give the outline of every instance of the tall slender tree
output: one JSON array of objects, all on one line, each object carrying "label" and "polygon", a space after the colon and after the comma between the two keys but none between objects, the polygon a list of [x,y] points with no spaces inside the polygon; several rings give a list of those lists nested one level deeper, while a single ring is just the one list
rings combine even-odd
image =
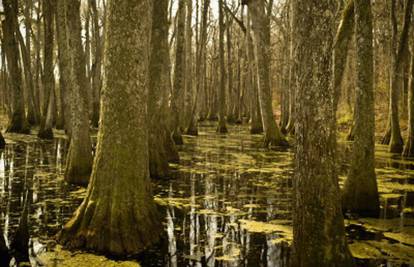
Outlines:
[{"label": "tall slender tree", "polygon": [[153,1],[149,0],[126,1],[122,0],[109,0],[108,7],[105,59],[105,71],[106,75],[102,94],[101,121],[99,129],[97,150],[90,182],[86,196],[84,200],[72,219],[65,225],[58,238],[61,243],[71,248],[80,248],[117,256],[132,255],[139,253],[159,240],[161,226],[151,192],[148,163],[148,140],[147,107],[151,26],[151,15]]},{"label": "tall slender tree", "polygon": [[375,157],[374,153],[375,145],[375,122],[373,76],[373,45],[371,1],[361,0],[355,0],[356,63],[356,97],[354,131],[354,139],[351,164],[348,177],[345,183],[342,198],[344,211],[345,210],[367,216],[378,217],[380,209],[379,202],[379,197],[375,169]]},{"label": "tall slender tree", "polygon": [[18,0],[5,0],[3,3],[5,18],[2,23],[2,27],[4,35],[4,48],[9,72],[11,92],[11,117],[7,128],[7,132],[24,133],[29,133],[30,131],[26,116],[23,95],[23,87],[20,63],[20,56],[17,35],[17,31],[19,31],[18,16]]},{"label": "tall slender tree", "polygon": [[172,123],[172,134],[175,144],[179,145],[183,144],[182,132],[181,131],[182,116],[180,116],[180,107],[184,106],[180,103],[183,103],[185,86],[185,22],[185,14],[186,0],[179,0],[178,7],[177,16],[176,37],[174,78],[173,83],[173,89],[171,99]]},{"label": "tall slender tree", "polygon": [[44,60],[43,67],[44,65],[43,82],[43,105],[42,110],[40,127],[39,131],[38,136],[43,139],[53,139],[53,129],[52,131],[53,123],[53,115],[54,87],[55,80],[54,77],[53,54],[54,40],[54,29],[53,25],[54,17],[54,1],[50,0],[43,0],[42,3],[43,11],[44,33]]},{"label": "tall slender tree", "polygon": [[254,36],[255,52],[257,73],[259,90],[259,99],[264,131],[264,144],[266,147],[271,146],[287,146],[288,144],[275,121],[273,113],[272,102],[272,94],[270,76],[270,63],[271,55],[270,32],[270,21],[265,12],[266,8],[264,0],[249,0],[248,3],[249,12],[251,13],[252,25]]},{"label": "tall slender tree", "polygon": [[66,10],[66,16],[67,32],[66,37],[69,38],[70,68],[70,78],[69,101],[71,116],[71,130],[69,151],[66,162],[65,176],[65,180],[70,183],[83,185],[87,186],[92,167],[92,147],[89,130],[89,118],[87,96],[86,64],[82,45],[81,32],[80,6],[81,0],[58,0],[62,1]]},{"label": "tall slender tree", "polygon": [[406,157],[414,157],[414,43],[413,43],[411,51],[411,72],[410,85],[408,95],[408,134],[407,141],[404,147],[403,156]]},{"label": "tall slender tree", "polygon": [[219,98],[218,96],[219,104],[219,119],[217,129],[217,133],[227,133],[226,118],[225,119],[226,109],[226,74],[224,54],[224,34],[225,30],[224,19],[224,11],[223,0],[218,0],[219,10],[219,41],[218,39],[219,45],[219,67],[220,71],[219,76],[220,74],[219,89]]}]

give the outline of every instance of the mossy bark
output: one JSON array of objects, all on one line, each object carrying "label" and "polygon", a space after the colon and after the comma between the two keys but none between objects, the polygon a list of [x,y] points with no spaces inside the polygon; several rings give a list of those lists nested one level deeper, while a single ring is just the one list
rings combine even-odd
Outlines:
[{"label": "mossy bark", "polygon": [[18,21],[18,0],[5,0],[3,3],[5,19],[3,20],[2,25],[4,46],[9,73],[9,83],[11,87],[11,115],[7,129],[7,132],[20,133],[30,133],[30,129],[27,120],[25,112],[23,93],[22,72],[19,64],[20,54],[18,46],[17,31],[19,30]]},{"label": "mossy bark", "polygon": [[101,117],[96,154],[90,183],[84,200],[72,219],[67,223],[58,236],[59,242],[70,248],[76,248],[90,250],[100,253],[118,256],[134,255],[143,251],[159,240],[161,225],[152,196],[149,175],[149,171],[147,106],[151,25],[152,1],[148,0],[128,1],[120,0],[110,0],[108,4],[107,30],[106,34],[105,69],[106,76],[102,93]]},{"label": "mossy bark", "polygon": [[185,14],[186,0],[179,0],[178,7],[177,16],[178,16],[176,29],[175,66],[174,72],[173,87],[171,99],[172,123],[172,136],[175,144],[179,145],[183,144],[182,132],[181,131],[182,118],[181,114],[183,105],[185,86],[185,51]]},{"label": "mossy bark", "polygon": [[402,155],[405,157],[414,157],[414,44],[411,55],[411,78],[409,90],[408,95],[408,137]]},{"label": "mossy bark", "polygon": [[219,10],[219,41],[218,39],[219,45],[219,67],[220,71],[219,76],[220,76],[219,85],[219,95],[218,99],[219,103],[219,112],[218,121],[217,132],[222,134],[228,132],[226,124],[226,78],[227,73],[226,72],[224,54],[224,30],[225,32],[224,25],[224,13],[223,0],[218,0]]},{"label": "mossy bark", "polygon": [[296,137],[297,143],[295,157],[293,226],[293,249],[292,266],[299,267],[312,267],[317,266],[342,267],[353,266],[353,261],[346,241],[339,189],[336,163],[336,126],[333,102],[334,90],[331,85],[332,71],[332,53],[333,29],[335,18],[332,1],[307,0],[293,0],[294,17],[298,26],[296,40],[298,48],[296,61],[300,62],[297,71],[298,79],[296,125]]},{"label": "mossy bark", "polygon": [[264,146],[288,146],[288,144],[275,121],[272,106],[272,94],[270,76],[271,45],[270,42],[270,19],[266,17],[264,1],[258,0],[250,0],[248,4],[250,14],[251,12],[252,27],[254,35],[254,45],[255,57],[257,61],[256,68],[258,80],[259,92],[259,100],[264,131]]},{"label": "mossy bark", "polygon": [[360,0],[355,0],[356,58],[356,97],[354,131],[354,140],[351,159],[351,164],[348,175],[344,187],[342,197],[344,211],[349,211],[363,216],[378,217],[380,209],[378,189],[375,171],[375,113],[374,109],[373,68],[373,51],[372,16],[371,5],[370,1]]}]

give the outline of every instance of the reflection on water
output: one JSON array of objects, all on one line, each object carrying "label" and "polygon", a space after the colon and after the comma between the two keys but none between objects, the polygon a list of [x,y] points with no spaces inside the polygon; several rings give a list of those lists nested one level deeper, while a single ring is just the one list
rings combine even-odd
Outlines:
[{"label": "reflection on water", "polygon": [[[198,138],[186,137],[186,144],[180,153],[182,161],[173,167],[171,179],[154,182],[155,199],[163,216],[167,241],[162,248],[155,248],[140,258],[141,266],[227,266],[289,266],[289,247],[292,237],[291,212],[292,170],[292,155],[290,151],[267,151],[259,148],[260,137],[248,134],[247,128],[236,126],[231,128],[230,134],[224,136],[216,135],[214,126],[203,126]],[[30,201],[30,249],[32,264],[36,266],[35,255],[53,247],[52,237],[70,217],[81,201],[86,190],[63,183],[63,171],[67,145],[67,140],[60,138],[48,143],[40,142],[33,138],[12,143],[0,154],[0,185],[1,207],[0,222],[8,243],[17,228],[26,192]],[[351,249],[358,258],[368,258],[366,251],[370,251],[372,258],[386,254],[391,266],[401,266],[402,262],[408,263],[414,261],[414,169],[414,163],[390,157],[380,146],[377,153],[377,170],[383,210],[380,219],[361,219],[347,220],[349,236],[352,240]],[[348,145],[341,145],[341,162],[338,167],[342,178],[346,176],[349,153]]]}]

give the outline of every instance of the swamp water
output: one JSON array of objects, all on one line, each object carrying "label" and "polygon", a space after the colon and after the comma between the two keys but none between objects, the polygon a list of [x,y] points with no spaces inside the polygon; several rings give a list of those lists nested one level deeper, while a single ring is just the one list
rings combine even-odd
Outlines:
[{"label": "swamp water", "polygon": [[[231,126],[227,135],[217,135],[213,125],[203,125],[199,137],[185,137],[185,145],[180,150],[181,163],[172,165],[171,179],[154,182],[153,189],[165,227],[165,241],[163,247],[151,249],[137,260],[143,266],[228,266],[288,266],[292,235],[291,212],[293,154],[289,151],[268,151],[260,148],[260,136],[251,136],[246,126]],[[34,137],[8,134],[6,138],[8,142],[6,149],[0,153],[0,224],[8,243],[16,230],[23,209],[26,192],[30,203],[29,213],[30,239],[29,247],[32,266],[40,266],[47,258],[48,266],[67,266],[68,258],[82,257],[82,253],[62,252],[52,239],[82,201],[85,189],[68,185],[63,181],[67,141],[63,136],[59,136],[52,142],[41,142]],[[407,161],[387,153],[385,147],[377,146],[377,172],[382,209],[380,219],[354,218],[346,221],[351,250],[361,266],[414,266],[414,161]],[[338,169],[342,183],[347,173],[349,153],[349,144],[340,143],[340,162]],[[98,256],[84,266],[115,266],[115,262]],[[137,266],[131,262],[119,262],[120,266]],[[85,263],[86,259],[79,258],[72,266]]]}]

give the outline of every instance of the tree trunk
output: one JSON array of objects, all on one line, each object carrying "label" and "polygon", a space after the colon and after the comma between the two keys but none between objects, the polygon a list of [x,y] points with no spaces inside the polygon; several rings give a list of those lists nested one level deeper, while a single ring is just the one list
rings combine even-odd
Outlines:
[{"label": "tree trunk", "polygon": [[7,132],[22,133],[30,133],[29,125],[27,123],[24,104],[22,80],[20,64],[19,65],[20,57],[17,36],[17,30],[19,29],[18,22],[18,4],[17,0],[5,0],[3,3],[5,18],[3,22],[4,46],[7,60],[7,64],[9,72],[9,79],[12,90],[11,99],[11,106],[12,114],[11,119],[7,128]]},{"label": "tree trunk", "polygon": [[219,118],[217,129],[217,133],[227,133],[228,131],[226,125],[226,117],[225,119],[226,111],[226,73],[224,55],[224,30],[225,32],[224,25],[224,13],[223,0],[218,0],[219,10],[219,41],[218,39],[219,45],[219,71],[220,69],[219,78],[219,92],[218,96],[219,106]]},{"label": "tree trunk", "polygon": [[193,36],[192,27],[192,19],[193,7],[192,0],[186,0],[186,6],[187,14],[186,12],[185,41],[185,61],[186,59],[185,68],[185,94],[184,111],[183,109],[184,114],[183,118],[182,125],[186,127],[189,124],[191,117],[193,106],[192,106],[194,94],[193,83],[193,53],[192,40]]},{"label": "tree trunk", "polygon": [[333,28],[335,17],[331,1],[307,0],[294,0],[293,7],[295,24],[301,26],[297,28],[296,43],[298,48],[296,61],[301,63],[297,65],[298,88],[296,100],[297,106],[296,121],[296,138],[297,142],[295,159],[293,228],[293,251],[292,266],[299,267],[328,266],[333,267],[340,267],[353,266],[353,261],[346,241],[339,189],[336,162],[336,130],[334,108],[333,103],[334,91],[331,85],[332,69],[332,54]]},{"label": "tree trunk", "polygon": [[70,81],[71,65],[71,61],[69,49],[69,40],[66,23],[66,9],[67,9],[65,1],[59,0],[57,3],[56,14],[55,18],[57,42],[58,44],[58,55],[59,77],[59,84],[61,96],[61,105],[63,105],[62,110],[64,114],[65,130],[69,137],[72,133],[72,122],[69,98],[69,90],[71,85]]},{"label": "tree trunk", "polygon": [[93,23],[92,30],[93,28],[92,41],[93,52],[92,54],[93,58],[92,69],[92,105],[93,109],[92,114],[92,124],[94,127],[98,127],[99,121],[99,113],[100,109],[99,106],[100,98],[100,94],[102,83],[101,79],[102,65],[101,63],[102,59],[102,49],[101,45],[102,43],[99,31],[99,16],[97,7],[96,0],[90,0],[90,4],[91,6]]},{"label": "tree trunk", "polygon": [[[400,81],[399,76],[401,72],[404,58],[407,54],[408,48],[408,39],[412,12],[414,0],[407,0],[405,5],[405,9],[404,22],[402,30],[400,34],[398,44],[395,44],[395,47],[399,47],[395,51],[393,50],[392,69],[390,86],[390,108],[391,134],[389,146],[389,151],[392,153],[401,153],[403,150],[403,141],[400,128],[399,121],[399,93]],[[395,9],[395,0],[392,0],[393,9]],[[395,17],[395,12],[391,11],[391,12]],[[397,20],[394,17],[393,20]]]},{"label": "tree trunk", "polygon": [[404,148],[403,155],[405,157],[414,157],[414,44],[413,47],[411,54],[411,78],[409,90],[408,95],[408,138]]},{"label": "tree trunk", "polygon": [[65,176],[66,181],[73,184],[83,185],[87,186],[92,167],[92,148],[89,131],[89,118],[87,98],[86,71],[86,64],[82,45],[81,34],[80,0],[63,0],[61,8],[66,8],[66,17],[67,31],[66,35],[69,39],[70,69],[70,78],[69,101],[71,116],[71,129],[70,144],[66,163]]},{"label": "tree trunk", "polygon": [[375,121],[374,100],[373,77],[373,43],[371,2],[364,0],[355,0],[356,59],[356,96],[354,130],[354,140],[352,152],[351,164],[347,179],[344,186],[342,198],[343,204],[343,209],[359,215],[378,218],[380,210],[379,197],[375,171]]},{"label": "tree trunk", "polygon": [[173,89],[171,99],[172,121],[172,134],[175,144],[179,145],[183,145],[183,140],[181,130],[181,123],[182,123],[180,114],[182,111],[182,106],[184,96],[185,86],[185,57],[184,59],[185,51],[185,14],[186,0],[179,0],[177,15],[178,17],[177,21],[176,34],[175,60],[174,79]]},{"label": "tree trunk", "polygon": [[42,139],[53,139],[52,123],[53,119],[53,114],[52,110],[53,106],[54,88],[54,78],[53,53],[54,39],[53,32],[54,6],[54,1],[50,0],[43,0],[42,5],[43,9],[44,25],[44,62],[43,85],[43,106],[42,110],[40,127],[38,137]]},{"label": "tree trunk", "polygon": [[270,62],[271,58],[270,35],[270,20],[266,17],[265,10],[265,3],[261,0],[250,0],[248,4],[250,14],[251,14],[253,34],[254,33],[255,54],[257,62],[256,66],[258,75],[259,96],[259,100],[262,117],[264,132],[264,147],[275,146],[287,146],[288,144],[275,121],[273,113],[272,102],[272,92],[270,82]]},{"label": "tree trunk", "polygon": [[102,96],[101,121],[99,129],[97,150],[90,182],[86,197],[72,219],[68,222],[60,233],[58,238],[61,243],[72,249],[79,248],[116,256],[135,255],[146,249],[158,241],[162,228],[151,193],[151,185],[149,177],[148,150],[147,99],[148,88],[151,21],[152,1],[148,0],[127,1],[121,0],[110,0],[108,8],[105,59],[105,69],[106,77]]},{"label": "tree trunk", "polygon": [[171,136],[167,131],[164,108],[165,101],[162,100],[166,95],[166,88],[169,88],[169,64],[167,60],[169,56],[168,35],[169,26],[168,21],[168,0],[160,0],[153,7],[153,17],[151,43],[150,72],[148,104],[149,128],[149,164],[151,177],[158,178],[167,177],[169,172],[166,139]]}]

